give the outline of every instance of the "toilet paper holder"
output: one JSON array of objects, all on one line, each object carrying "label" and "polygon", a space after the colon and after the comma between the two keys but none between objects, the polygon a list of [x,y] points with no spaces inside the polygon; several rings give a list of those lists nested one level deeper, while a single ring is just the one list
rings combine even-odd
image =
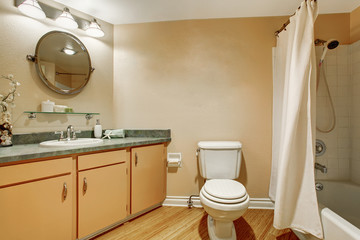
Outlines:
[{"label": "toilet paper holder", "polygon": [[167,166],[170,167],[176,167],[181,168],[182,166],[182,157],[181,153],[168,153],[167,156]]}]

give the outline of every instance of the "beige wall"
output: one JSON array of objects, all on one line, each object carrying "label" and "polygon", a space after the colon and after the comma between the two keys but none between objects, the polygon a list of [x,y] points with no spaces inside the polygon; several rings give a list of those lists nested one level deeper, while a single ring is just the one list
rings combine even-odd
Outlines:
[{"label": "beige wall", "polygon": [[[22,15],[14,5],[14,1],[7,0],[0,2],[0,27],[1,31],[0,38],[0,74],[5,75],[11,72],[22,85],[18,88],[21,96],[17,98],[15,102],[17,106],[13,109],[14,133],[34,132],[58,130],[64,130],[68,124],[74,125],[76,129],[91,129],[96,121],[93,119],[89,121],[85,120],[84,116],[50,116],[38,115],[37,120],[29,120],[23,111],[30,110],[40,110],[39,106],[42,101],[49,99],[58,104],[71,106],[77,112],[88,111],[101,113],[100,118],[104,127],[109,128],[113,126],[112,115],[113,56],[113,25],[100,21],[100,23],[105,32],[106,36],[99,39],[88,37],[83,30],[78,29],[73,31],[69,31],[58,27],[53,19],[37,20]],[[34,54],[37,42],[41,36],[48,32],[55,30],[66,31],[75,35],[84,43],[88,50],[92,61],[92,65],[96,68],[91,77],[89,83],[80,94],[69,96],[58,94],[48,89],[36,74],[34,63],[27,61],[25,57],[28,54]],[[8,83],[4,80],[0,80],[0,93],[8,91],[9,87]],[[90,20],[91,17],[76,11],[70,11],[75,15]],[[64,7],[51,1],[40,1],[61,9]]]},{"label": "beige wall", "polygon": [[272,47],[275,42],[274,32],[287,18],[247,18],[245,19],[229,19],[182,21],[114,26],[114,90],[119,93],[114,96],[116,119],[116,127],[155,128],[170,128],[172,132],[172,141],[168,148],[168,152],[181,152],[183,156],[183,167],[176,172],[168,172],[168,195],[184,195],[197,194],[202,181],[199,177],[197,161],[195,155],[198,140],[240,140],[243,144],[243,161],[240,181],[244,183],[252,197],[267,197],[271,158],[272,69]]},{"label": "beige wall", "polygon": [[358,7],[358,8],[351,12],[350,17],[350,37],[351,43],[353,43],[359,40],[360,40],[360,7]]},{"label": "beige wall", "polygon": [[324,40],[333,39],[337,39],[340,43],[341,44],[349,44],[350,42],[350,14],[346,13],[347,14],[331,14],[319,15],[315,23],[315,38],[319,38]]},{"label": "beige wall", "polygon": [[[275,44],[274,32],[286,21],[288,17],[272,17],[268,18],[253,18],[198,20],[122,25],[114,26],[114,90],[115,126],[123,128],[133,127],[138,128],[170,128],[172,132],[172,141],[168,148],[168,152],[182,152],[184,166],[175,172],[168,172],[168,195],[183,196],[198,193],[203,181],[199,176],[197,161],[195,155],[198,140],[240,140],[243,144],[243,161],[240,180],[246,187],[251,197],[267,197],[271,162],[272,90],[272,48]],[[345,43],[349,42],[349,13],[332,15],[320,16],[317,25],[317,37],[326,39],[334,37]],[[331,28],[326,27],[328,23],[332,24]]]}]

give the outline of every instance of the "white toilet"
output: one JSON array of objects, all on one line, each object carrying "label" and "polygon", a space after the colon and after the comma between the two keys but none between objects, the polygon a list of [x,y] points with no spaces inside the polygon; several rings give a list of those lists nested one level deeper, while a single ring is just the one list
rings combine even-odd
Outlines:
[{"label": "white toilet", "polygon": [[247,209],[249,205],[249,197],[244,186],[240,183],[232,179],[238,178],[240,170],[241,160],[241,143],[234,141],[202,141],[198,143],[200,175],[207,180],[206,181],[200,192],[200,201],[205,210],[208,214],[208,232],[211,240],[236,240],[236,233],[233,221],[241,217]]}]

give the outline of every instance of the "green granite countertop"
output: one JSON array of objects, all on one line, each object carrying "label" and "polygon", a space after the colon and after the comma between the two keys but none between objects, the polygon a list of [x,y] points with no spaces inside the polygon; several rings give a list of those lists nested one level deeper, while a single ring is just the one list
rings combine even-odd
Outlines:
[{"label": "green granite countertop", "polygon": [[40,147],[39,143],[33,144],[24,144],[16,145],[9,147],[0,147],[0,163],[6,163],[30,159],[49,157],[90,152],[94,151],[114,149],[121,148],[138,146],[151,144],[162,143],[171,141],[171,137],[127,137],[125,138],[114,138],[110,140],[106,139],[101,143],[94,145],[86,147],[82,146],[83,147],[64,147],[60,148],[56,147]]}]

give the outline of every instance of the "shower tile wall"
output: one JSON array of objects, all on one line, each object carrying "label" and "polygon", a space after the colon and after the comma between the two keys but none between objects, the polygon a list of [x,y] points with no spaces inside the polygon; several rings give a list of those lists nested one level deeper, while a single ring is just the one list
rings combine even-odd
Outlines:
[{"label": "shower tile wall", "polygon": [[360,40],[359,42],[354,43],[350,46],[351,66],[351,90],[349,95],[352,99],[352,103],[350,113],[350,126],[351,130],[350,134],[351,142],[351,147],[352,149],[350,159],[350,171],[351,181],[355,183],[360,184]]},{"label": "shower tile wall", "polygon": [[[327,149],[324,155],[317,157],[316,161],[321,164],[327,166],[328,170],[326,174],[316,170],[315,173],[317,179],[346,180],[350,180],[350,160],[351,154],[350,124],[351,98],[350,93],[352,89],[351,84],[351,69],[350,65],[351,57],[349,54],[351,48],[347,45],[340,45],[338,48],[328,51],[323,65],[330,91],[332,97],[336,115],[336,126],[334,130],[329,133],[316,132],[316,138],[325,142]],[[324,84],[323,72],[322,71],[317,93],[317,126],[323,129],[330,129],[332,120],[330,100]],[[322,52],[322,47],[316,47],[316,53],[317,59],[320,59]]]},{"label": "shower tile wall", "polygon": [[[360,41],[349,45],[341,45],[334,50],[328,52],[324,64],[324,68],[333,100],[336,114],[336,127],[331,133],[324,133],[317,131],[316,138],[324,141],[327,147],[326,153],[322,156],[316,158],[316,161],[328,167],[328,173],[324,174],[317,170],[315,171],[317,179],[342,180],[349,180],[354,183],[360,184]],[[317,125],[324,129],[328,128],[331,121],[329,98],[324,85],[324,79],[321,78],[317,95]],[[316,54],[318,60],[322,53],[322,47],[316,47]]]}]

